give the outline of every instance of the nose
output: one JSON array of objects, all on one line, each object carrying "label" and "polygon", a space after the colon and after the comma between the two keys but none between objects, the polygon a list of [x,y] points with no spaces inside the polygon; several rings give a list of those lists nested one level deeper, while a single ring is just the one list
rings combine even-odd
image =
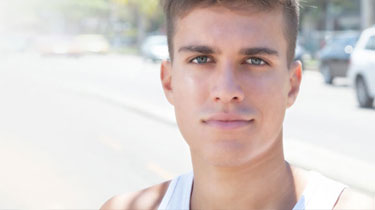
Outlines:
[{"label": "nose", "polygon": [[232,65],[229,64],[224,66],[220,69],[217,69],[213,87],[211,93],[211,95],[212,99],[216,102],[227,103],[239,102],[243,101],[244,97],[244,92],[242,87],[241,87],[239,75],[236,76],[235,67],[236,66]]}]

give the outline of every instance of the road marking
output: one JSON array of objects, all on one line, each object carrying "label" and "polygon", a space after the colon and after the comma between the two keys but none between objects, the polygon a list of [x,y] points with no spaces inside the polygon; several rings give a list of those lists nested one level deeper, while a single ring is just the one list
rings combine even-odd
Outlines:
[{"label": "road marking", "polygon": [[176,126],[176,122],[173,110],[171,109],[161,108],[154,105],[146,101],[142,101],[139,99],[131,99],[128,97],[126,98],[119,94],[116,94],[108,90],[106,91],[93,87],[87,88],[89,87],[82,87],[70,85],[62,86],[62,89],[70,91],[77,94],[81,96],[91,97],[97,99],[99,99],[105,102],[110,104],[119,106],[131,111],[137,114],[167,125],[175,127]]},{"label": "road marking", "polygon": [[169,180],[176,176],[175,175],[162,168],[158,165],[155,163],[151,162],[147,164],[147,168],[151,171],[159,176],[164,179]]}]

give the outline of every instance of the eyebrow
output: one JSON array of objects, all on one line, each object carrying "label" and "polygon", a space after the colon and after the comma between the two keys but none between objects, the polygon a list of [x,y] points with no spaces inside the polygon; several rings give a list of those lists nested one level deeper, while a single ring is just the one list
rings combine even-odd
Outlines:
[{"label": "eyebrow", "polygon": [[256,47],[254,48],[244,48],[240,50],[240,54],[247,55],[256,55],[263,54],[277,56],[279,55],[278,51],[275,50],[270,48],[264,47]]},{"label": "eyebrow", "polygon": [[[191,45],[187,46],[184,46],[180,48],[179,48],[178,52],[194,52],[204,54],[211,54],[220,53],[220,51],[208,46],[202,45]],[[263,54],[277,56],[279,55],[278,51],[275,50],[270,48],[264,47],[256,47],[252,48],[244,48],[239,51],[240,54],[251,56],[249,55],[256,55]]]},{"label": "eyebrow", "polygon": [[180,48],[179,48],[178,52],[194,52],[204,54],[211,54],[218,53],[219,51],[214,49],[214,48],[208,46],[202,45],[191,45],[187,46],[184,46]]}]

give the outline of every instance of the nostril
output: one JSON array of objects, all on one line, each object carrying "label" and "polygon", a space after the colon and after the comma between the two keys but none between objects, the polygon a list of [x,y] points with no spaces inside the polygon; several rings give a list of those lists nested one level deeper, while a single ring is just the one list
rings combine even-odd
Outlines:
[{"label": "nostril", "polygon": [[215,99],[214,99],[216,102],[221,101],[227,101],[226,98],[227,100],[228,98],[228,102],[231,101],[240,101],[241,100],[240,97],[236,96],[235,96],[231,98],[219,97],[215,97]]}]

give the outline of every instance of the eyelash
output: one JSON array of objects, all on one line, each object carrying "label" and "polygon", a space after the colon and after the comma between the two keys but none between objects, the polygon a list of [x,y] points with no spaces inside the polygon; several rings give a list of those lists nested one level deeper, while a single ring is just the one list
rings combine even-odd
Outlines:
[{"label": "eyelash", "polygon": [[[190,60],[189,63],[198,64],[206,64],[211,63],[213,62],[213,58],[209,56],[201,55],[199,56],[197,56]],[[251,65],[260,66],[269,65],[269,63],[263,59],[258,57],[252,57],[245,59],[244,63],[247,64]],[[247,62],[248,60],[252,60],[250,59],[257,59],[261,61],[261,64],[252,64]],[[200,63],[196,60],[199,58],[205,58],[210,61],[207,61],[203,63]]]}]

